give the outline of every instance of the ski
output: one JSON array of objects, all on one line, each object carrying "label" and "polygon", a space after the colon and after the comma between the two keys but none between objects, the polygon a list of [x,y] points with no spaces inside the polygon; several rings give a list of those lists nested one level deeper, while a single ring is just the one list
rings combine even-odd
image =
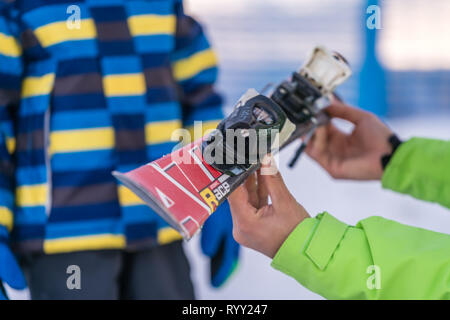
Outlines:
[{"label": "ski", "polygon": [[[262,95],[253,89],[248,90],[239,100],[231,114],[220,122],[216,130],[193,142],[157,160],[126,173],[113,172],[113,175],[163,218],[187,240],[191,238],[199,231],[206,220],[228,196],[236,188],[245,181],[247,177],[258,169],[265,155],[269,153],[275,153],[287,145],[303,136],[310,137],[316,128],[328,122],[329,118],[324,110],[329,105],[334,89],[351,75],[351,71],[346,61],[340,54],[330,51],[323,47],[316,47],[299,72],[294,72],[291,78],[279,84],[269,96]],[[296,159],[301,151],[296,153]]]}]

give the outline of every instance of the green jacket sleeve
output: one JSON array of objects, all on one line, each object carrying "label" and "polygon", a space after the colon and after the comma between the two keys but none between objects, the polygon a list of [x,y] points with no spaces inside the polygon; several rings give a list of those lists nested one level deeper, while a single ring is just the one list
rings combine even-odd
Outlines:
[{"label": "green jacket sleeve", "polygon": [[382,180],[383,187],[389,189],[402,193],[408,194],[416,198],[424,200],[438,203],[446,207],[450,208],[450,141],[445,141],[421,138],[413,138],[401,144],[386,167]]},{"label": "green jacket sleeve", "polygon": [[326,212],[315,217],[306,219],[296,227],[283,244],[272,261],[273,267],[294,278],[304,286],[328,299],[450,299],[450,235],[443,234],[405,225],[379,217],[371,217],[361,221],[354,227],[341,222]]}]

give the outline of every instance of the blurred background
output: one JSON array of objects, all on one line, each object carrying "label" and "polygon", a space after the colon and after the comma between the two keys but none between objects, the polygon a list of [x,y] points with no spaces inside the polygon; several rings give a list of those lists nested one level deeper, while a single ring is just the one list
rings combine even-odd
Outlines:
[{"label": "blurred background", "polygon": [[[226,112],[230,111],[233,105],[248,88],[260,90],[268,83],[278,83],[299,68],[311,49],[319,43],[344,55],[351,65],[354,74],[338,91],[345,101],[376,113],[384,119],[403,140],[413,136],[421,136],[450,139],[450,20],[450,0],[390,0],[386,1],[364,0],[232,0],[222,1],[200,0],[185,0],[186,10],[205,25],[210,38],[219,55],[220,71],[219,89],[226,99]],[[325,210],[350,225],[369,216],[378,215],[407,224],[450,234],[450,211],[437,205],[417,201],[412,198],[381,189],[380,183],[335,181],[305,156],[292,171],[286,165],[297,146],[292,145],[281,153],[279,166],[287,184],[296,198],[313,216]],[[233,277],[220,289],[211,289],[207,275],[208,262],[199,251],[199,236],[185,244],[190,261],[198,299],[320,299],[321,297],[300,286],[297,282],[271,268],[269,259],[251,250],[243,249],[239,265]],[[380,6],[381,30],[368,30],[365,22],[373,13],[365,13],[369,5]]]}]

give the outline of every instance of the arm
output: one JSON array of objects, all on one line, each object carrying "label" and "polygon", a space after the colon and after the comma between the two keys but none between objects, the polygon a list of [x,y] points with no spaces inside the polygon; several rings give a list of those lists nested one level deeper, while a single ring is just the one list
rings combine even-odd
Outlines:
[{"label": "arm", "polygon": [[215,129],[219,121],[223,119],[222,104],[222,97],[215,91],[214,86],[217,79],[218,70],[217,65],[217,58],[208,41],[201,25],[191,17],[185,14],[181,0],[176,2],[177,21],[175,50],[172,56],[172,63],[173,75],[179,86],[179,97],[183,107],[183,126],[191,130],[191,137],[193,137],[193,129],[194,121],[202,121],[203,129],[202,136],[205,130]]},{"label": "arm", "polygon": [[[329,299],[450,299],[450,236],[422,229],[404,225],[379,217],[371,217],[360,222],[354,227],[347,225],[325,212],[311,219],[302,206],[296,202],[283,182],[281,174],[271,175],[259,175],[256,183],[255,177],[251,177],[229,197],[234,223],[234,235],[237,241],[243,245],[261,252],[272,258],[272,266],[295,279],[307,288]],[[272,203],[268,205],[268,195],[272,199]]]},{"label": "arm", "polygon": [[285,241],[273,260],[272,266],[295,279],[309,289],[329,299],[450,299],[450,236],[418,228],[408,226],[379,217],[371,217],[361,221],[354,227],[341,222],[325,212],[312,219],[307,219],[298,225]]},{"label": "arm", "polygon": [[381,180],[383,187],[398,192],[408,194],[416,198],[424,200],[438,203],[450,209],[450,173],[449,169],[450,161],[450,141],[442,141],[430,139],[418,138],[414,138],[402,143],[396,151],[387,166]]},{"label": "arm", "polygon": [[9,17],[8,5],[0,0],[0,299],[7,298],[7,290],[1,290],[10,287],[21,290],[26,288],[25,279],[9,247],[9,233],[13,227],[14,197],[14,152],[15,148],[14,125],[14,115],[19,104],[22,72],[22,64],[21,57],[22,51],[16,34],[13,33],[14,25]]},{"label": "arm", "polygon": [[0,239],[7,240],[9,231],[12,229],[14,200],[13,191],[13,175],[14,171],[13,156],[15,147],[14,124],[12,116],[19,103],[20,95],[22,69],[21,56],[22,50],[16,37],[11,33],[11,23],[8,17],[7,6],[0,2],[0,103]]}]

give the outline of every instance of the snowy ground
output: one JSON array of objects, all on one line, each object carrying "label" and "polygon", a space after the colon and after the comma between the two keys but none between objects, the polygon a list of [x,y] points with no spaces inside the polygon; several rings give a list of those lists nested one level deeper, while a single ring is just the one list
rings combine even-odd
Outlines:
[{"label": "snowy ground", "polygon": [[[290,170],[286,164],[295,148],[290,147],[282,152],[280,159],[280,170],[291,191],[301,204],[313,215],[326,210],[342,221],[351,224],[370,216],[377,215],[407,224],[445,233],[450,233],[450,211],[438,205],[415,200],[408,196],[397,194],[390,191],[381,189],[379,182],[353,182],[332,180],[327,174],[307,157],[302,158],[294,170]],[[233,277],[220,289],[214,289],[209,286],[208,273],[208,261],[200,254],[198,237],[185,244],[191,262],[193,279],[195,283],[197,298],[202,299],[320,299],[321,297],[311,292],[290,278],[270,267],[270,260],[262,255],[248,249],[243,249],[241,253],[240,264]],[[450,135],[449,117],[423,119],[409,118],[401,120],[389,121],[390,126],[403,138],[414,136],[422,136],[449,139]]]}]

